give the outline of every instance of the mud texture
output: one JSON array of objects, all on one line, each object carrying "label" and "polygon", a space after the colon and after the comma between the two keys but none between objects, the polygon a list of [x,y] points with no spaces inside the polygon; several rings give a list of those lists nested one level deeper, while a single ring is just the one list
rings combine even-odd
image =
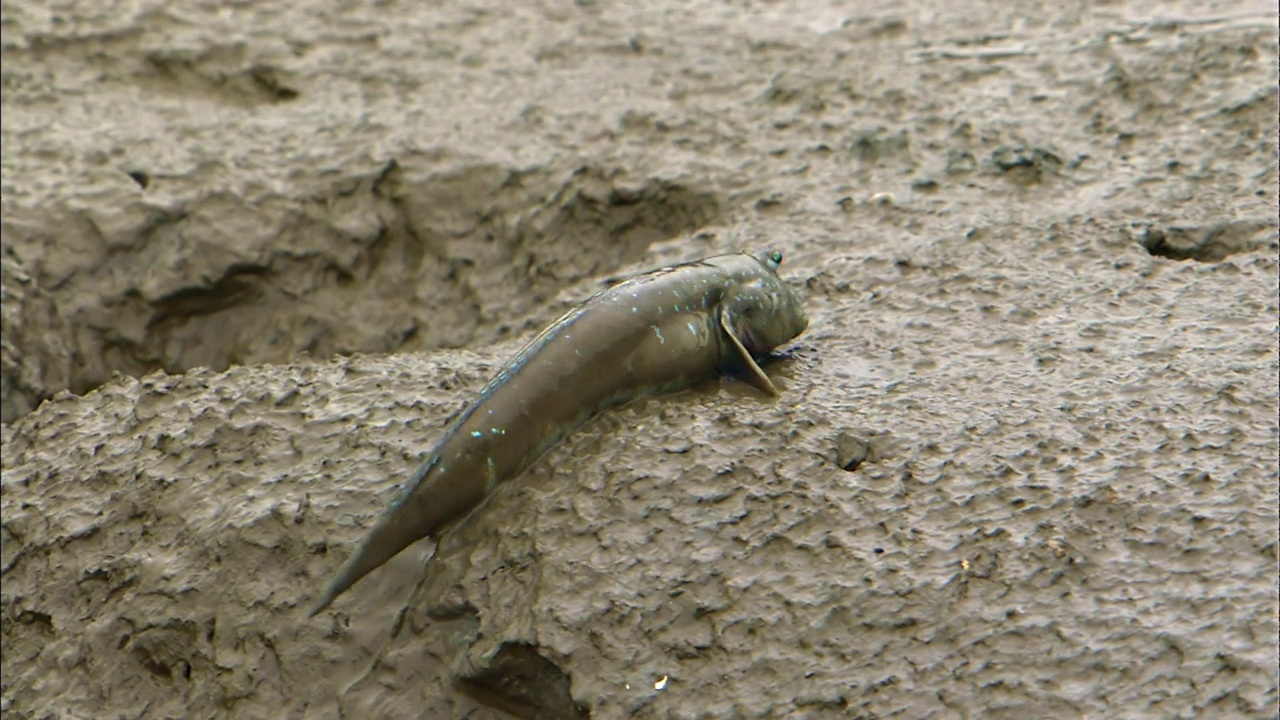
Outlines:
[{"label": "mud texture", "polygon": [[[1272,2],[551,3],[134,3],[5,3],[3,22],[3,454],[0,712],[7,718],[723,718],[1275,717],[1277,700],[1277,292],[1277,20]],[[588,424],[439,543],[415,545],[310,622],[306,610],[446,424],[523,340],[605,282],[633,270],[764,243],[780,246],[811,315],[810,331],[766,368],[784,394],[770,401],[731,379],[626,407]]]}]

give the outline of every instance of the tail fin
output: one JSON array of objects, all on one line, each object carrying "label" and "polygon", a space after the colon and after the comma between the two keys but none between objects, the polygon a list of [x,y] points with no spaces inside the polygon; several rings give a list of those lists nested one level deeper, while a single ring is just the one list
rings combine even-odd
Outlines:
[{"label": "tail fin", "polygon": [[383,517],[364,542],[356,551],[324,594],[318,605],[310,611],[308,617],[313,617],[323,611],[339,596],[365,576],[382,565],[418,540],[429,535],[431,529],[426,523],[418,522],[419,518],[410,509],[412,503],[406,503]]}]

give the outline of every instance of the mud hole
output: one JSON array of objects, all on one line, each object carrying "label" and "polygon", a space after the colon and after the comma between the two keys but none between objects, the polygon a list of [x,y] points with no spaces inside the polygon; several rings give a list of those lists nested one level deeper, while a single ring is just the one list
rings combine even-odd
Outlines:
[{"label": "mud hole", "polygon": [[[337,355],[488,345],[550,321],[563,306],[555,296],[581,279],[610,273],[637,261],[651,243],[676,236],[718,220],[720,203],[714,194],[655,179],[631,181],[623,173],[584,166],[562,174],[544,171],[519,172],[489,164],[439,171],[429,160],[414,162],[415,172],[392,160],[378,176],[348,181],[302,203],[264,197],[265,211],[250,211],[244,198],[220,197],[160,211],[143,200],[147,220],[135,236],[111,238],[88,210],[71,223],[108,249],[100,264],[79,269],[47,294],[60,309],[61,323],[39,327],[26,340],[15,323],[13,342],[29,350],[22,363],[40,367],[59,360],[36,352],[42,342],[79,349],[71,362],[71,390],[84,393],[118,372],[138,377],[157,369],[176,374],[193,368],[287,362],[304,353],[319,361]],[[13,380],[24,392],[5,408],[9,421],[63,386]],[[64,238],[18,226],[8,235],[13,244],[59,244]],[[272,234],[232,237],[255,220],[271,226]],[[86,286],[107,285],[109,295],[82,295]],[[238,224],[227,219],[248,212],[255,216]],[[158,267],[171,274],[156,278]]]}]

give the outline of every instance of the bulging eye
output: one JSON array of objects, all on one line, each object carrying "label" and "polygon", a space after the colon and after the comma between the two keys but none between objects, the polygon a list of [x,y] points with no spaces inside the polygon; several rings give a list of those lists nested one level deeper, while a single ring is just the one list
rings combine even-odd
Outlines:
[{"label": "bulging eye", "polygon": [[779,251],[776,250],[770,253],[769,258],[772,264],[776,266],[780,265],[783,259],[783,254]]}]

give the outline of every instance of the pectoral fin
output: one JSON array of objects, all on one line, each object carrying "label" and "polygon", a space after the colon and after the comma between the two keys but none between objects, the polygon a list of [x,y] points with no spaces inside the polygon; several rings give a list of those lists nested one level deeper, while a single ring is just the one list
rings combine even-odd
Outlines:
[{"label": "pectoral fin", "polygon": [[761,391],[772,396],[779,396],[779,392],[772,382],[755,361],[751,354],[738,338],[730,322],[727,311],[722,310],[719,314],[719,321],[722,328],[741,359],[745,372],[744,380]]}]

